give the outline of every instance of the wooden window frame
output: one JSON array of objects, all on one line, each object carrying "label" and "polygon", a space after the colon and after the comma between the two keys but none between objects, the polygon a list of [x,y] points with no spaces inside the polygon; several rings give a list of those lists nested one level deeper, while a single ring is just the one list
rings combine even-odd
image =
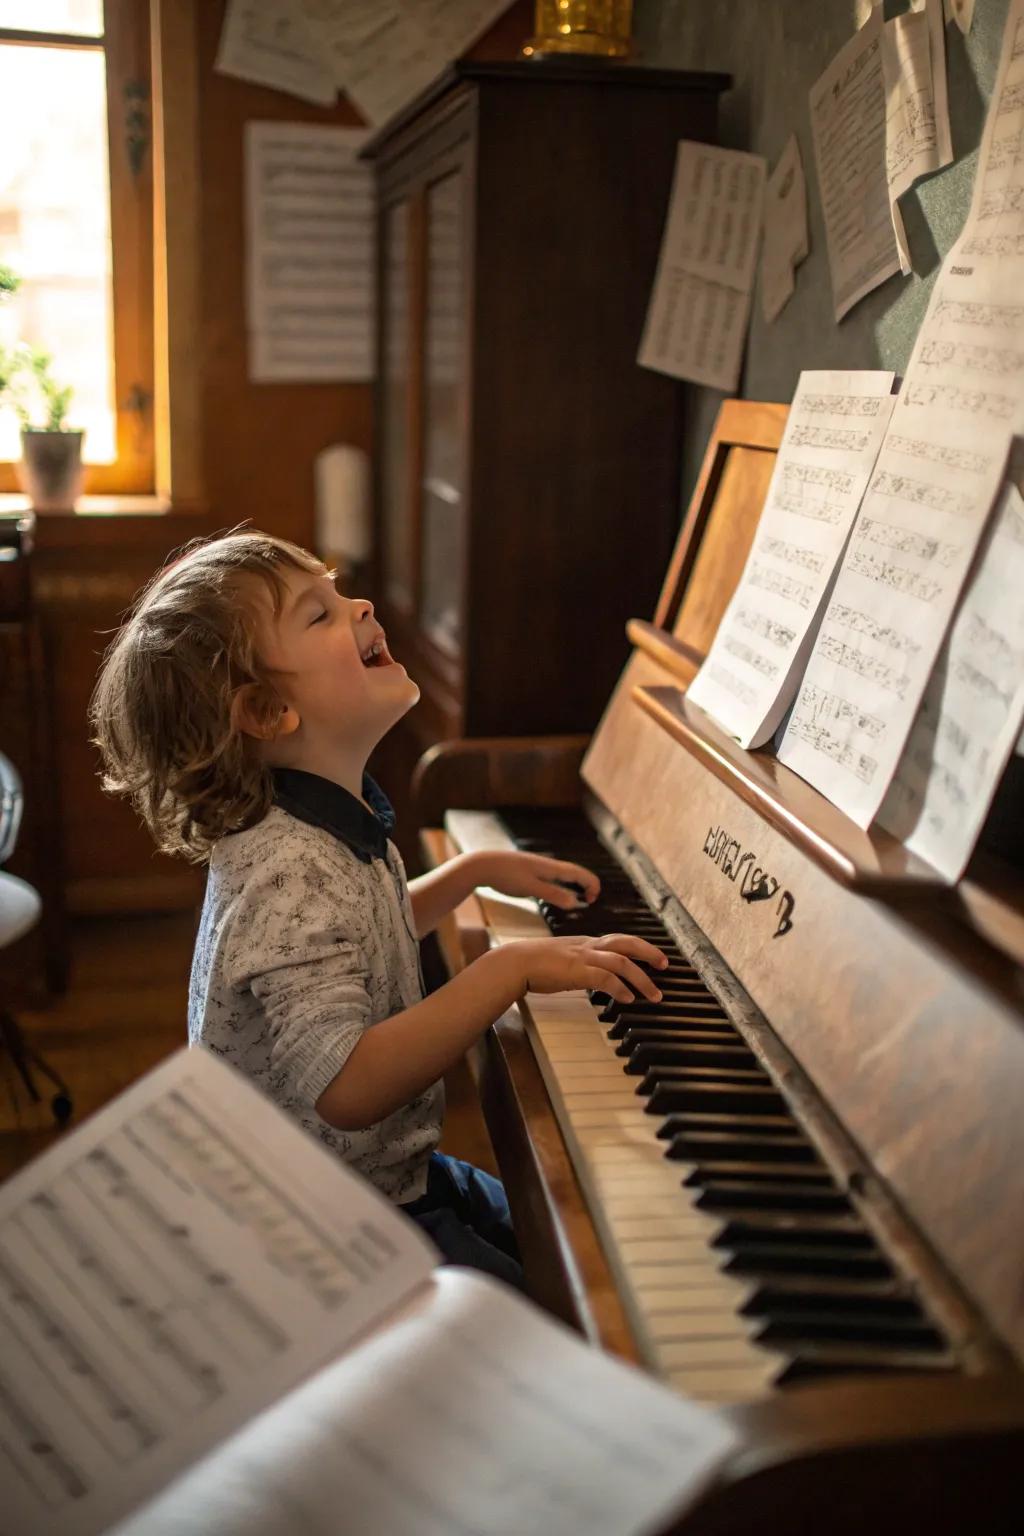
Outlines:
[{"label": "wooden window frame", "polygon": [[[0,28],[0,45],[78,47],[105,52],[112,264],[116,459],[112,464],[86,465],[84,491],[96,495],[145,495],[153,492],[156,484],[154,433],[154,315],[152,94],[149,5],[143,0],[105,0],[103,38]],[[15,468],[10,462],[0,462],[0,493],[19,490]]]}]

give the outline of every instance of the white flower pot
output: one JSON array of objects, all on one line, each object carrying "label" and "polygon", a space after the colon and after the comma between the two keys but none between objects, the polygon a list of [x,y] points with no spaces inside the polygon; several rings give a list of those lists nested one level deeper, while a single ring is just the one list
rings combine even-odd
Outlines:
[{"label": "white flower pot", "polygon": [[50,431],[27,429],[21,433],[22,458],[17,467],[19,483],[32,502],[33,509],[38,513],[73,511],[75,503],[82,490],[83,472],[81,458],[83,431]]}]

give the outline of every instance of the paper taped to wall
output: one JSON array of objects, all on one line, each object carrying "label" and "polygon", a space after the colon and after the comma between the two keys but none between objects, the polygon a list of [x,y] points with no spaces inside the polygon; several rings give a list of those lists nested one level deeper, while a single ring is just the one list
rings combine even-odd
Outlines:
[{"label": "paper taped to wall", "polygon": [[679,142],[673,185],[657,270],[638,356],[640,365],[689,381],[728,391],[737,389],[748,320],[761,219],[766,166],[763,157],[689,141]]}]

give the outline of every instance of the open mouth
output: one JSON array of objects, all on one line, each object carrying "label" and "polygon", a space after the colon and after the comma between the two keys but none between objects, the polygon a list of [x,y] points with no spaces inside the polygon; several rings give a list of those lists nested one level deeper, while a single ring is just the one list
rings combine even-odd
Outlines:
[{"label": "open mouth", "polygon": [[394,659],[388,650],[385,636],[382,631],[368,648],[361,655],[361,661],[365,667],[386,667],[394,664]]}]

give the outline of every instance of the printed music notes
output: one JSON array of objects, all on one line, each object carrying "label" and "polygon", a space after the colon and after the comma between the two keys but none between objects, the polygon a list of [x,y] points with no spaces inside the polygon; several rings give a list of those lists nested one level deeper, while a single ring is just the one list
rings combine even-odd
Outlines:
[{"label": "printed music notes", "polygon": [[367,136],[364,130],[326,125],[266,121],[245,124],[247,304],[250,378],[261,383],[284,381],[364,381],[373,378],[373,197],[371,172],[356,158]]},{"label": "printed music notes", "polygon": [[205,1051],[182,1052],[0,1190],[0,1458],[4,1465],[4,1516],[21,1536],[63,1536],[100,1530],[336,1352],[344,1336],[362,1331],[432,1270],[433,1254],[412,1224],[395,1225],[388,1203],[358,1182],[343,1205],[320,1193],[337,1174],[332,1157],[256,1096],[243,1080]]},{"label": "printed music notes", "polygon": [[1024,0],[1012,0],[996,87],[989,111],[970,212],[963,233],[943,264],[858,522],[855,527],[778,755],[866,828],[878,812],[894,775],[1004,473],[1012,435],[1024,421]]},{"label": "printed music notes", "polygon": [[706,710],[746,746],[759,746],[773,734],[796,690],[825,597],[871,473],[893,408],[893,374],[884,372],[805,372],[800,377],[765,503],[744,570],[707,658],[688,691],[688,699]]},{"label": "printed music notes", "polygon": [[115,1536],[326,1536],[356,1533],[377,1536],[640,1536],[667,1529],[705,1484],[732,1443],[733,1433],[723,1416],[712,1414],[583,1342],[505,1287],[467,1269],[441,1269],[387,1327],[332,1364],[247,1428],[122,1527]]},{"label": "printed music notes", "polygon": [[951,163],[953,156],[949,124],[942,0],[913,0],[912,10],[885,23],[880,2],[871,7],[863,26],[837,55],[810,91],[811,127],[824,216],[836,320],[840,319],[864,296],[897,271],[910,272],[909,253],[897,200],[919,176]]},{"label": "printed music notes", "polygon": [[1024,720],[1024,502],[1013,483],[1004,485],[993,520],[913,726],[899,769],[879,814],[879,821],[953,882],[963,873]]},{"label": "printed music notes", "polygon": [[431,84],[449,62],[462,54],[506,9],[507,0],[293,0],[319,43],[334,83],[346,93],[371,124],[382,124]]},{"label": "printed music notes", "polygon": [[919,177],[952,163],[953,155],[948,109],[942,0],[915,0],[913,9],[891,19],[882,28],[882,61],[886,108],[886,171],[893,222],[903,273],[911,271],[910,253],[897,201]]},{"label": "printed music notes", "polygon": [[215,67],[218,72],[277,89],[317,105],[332,105],[336,99],[336,86],[316,40],[296,0],[230,0],[223,25]]},{"label": "printed music notes", "polygon": [[181,1051],[8,1182],[0,1194],[0,1456],[4,1531],[23,1536],[115,1536],[165,1536],[215,1531],[220,1536],[329,1536],[341,1528],[384,1536],[423,1536],[425,1517],[436,1536],[501,1536],[534,1529],[550,1536],[643,1536],[687,1509],[738,1443],[729,1422],[597,1350],[509,1289],[478,1273],[435,1269],[436,1253],[417,1227],[239,1075],[203,1049]]},{"label": "printed music notes", "polygon": [[721,390],[736,390],[749,313],[761,218],[766,164],[762,157],[689,141],[679,142],[673,186],[657,270],[638,356],[639,365]]},{"label": "printed music notes", "polygon": [[889,201],[886,174],[886,119],[881,46],[882,21],[881,6],[876,4],[863,27],[843,47],[809,92],[810,112],[815,159],[823,209],[836,319],[840,319],[866,294],[901,269]]}]

